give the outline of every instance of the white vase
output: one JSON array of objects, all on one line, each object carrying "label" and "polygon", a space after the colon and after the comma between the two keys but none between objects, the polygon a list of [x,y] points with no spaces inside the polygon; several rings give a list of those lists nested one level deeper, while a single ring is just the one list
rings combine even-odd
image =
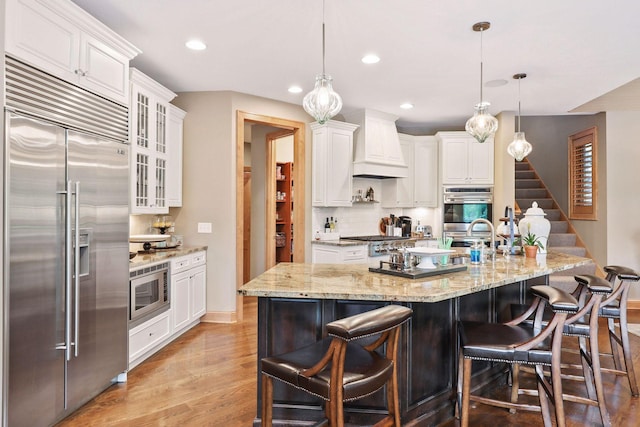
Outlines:
[{"label": "white vase", "polygon": [[519,231],[523,237],[530,233],[538,237],[540,242],[545,247],[539,249],[539,253],[547,253],[548,245],[548,239],[551,226],[549,221],[544,217],[546,214],[540,207],[539,209],[537,202],[534,201],[531,208],[528,209],[524,215],[525,217],[519,221]]}]

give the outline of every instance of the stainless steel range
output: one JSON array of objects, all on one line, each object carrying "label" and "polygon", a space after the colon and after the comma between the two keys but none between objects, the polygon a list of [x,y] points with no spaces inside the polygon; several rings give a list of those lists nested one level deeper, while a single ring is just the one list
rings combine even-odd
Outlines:
[{"label": "stainless steel range", "polygon": [[379,235],[370,235],[368,236],[360,236],[342,237],[341,240],[348,240],[368,242],[368,253],[369,259],[386,255],[408,247],[415,247],[415,242],[408,237],[387,236]]}]

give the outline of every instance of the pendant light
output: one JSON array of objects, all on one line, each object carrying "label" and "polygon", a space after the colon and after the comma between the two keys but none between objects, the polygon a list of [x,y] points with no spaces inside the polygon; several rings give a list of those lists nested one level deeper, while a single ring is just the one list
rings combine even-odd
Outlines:
[{"label": "pendant light", "polygon": [[323,124],[338,113],[342,107],[342,98],[332,89],[332,79],[330,75],[325,74],[325,34],[324,11],[324,0],[323,1],[322,43],[322,74],[316,76],[315,86],[313,90],[304,96],[303,103],[304,110],[316,120],[319,124]]},{"label": "pendant light", "polygon": [[479,143],[483,143],[490,137],[494,135],[498,128],[498,120],[489,113],[488,110],[490,103],[483,101],[483,72],[482,49],[482,33],[490,28],[490,22],[480,22],[473,25],[472,29],[476,32],[480,32],[481,44],[480,79],[480,103],[475,106],[475,111],[474,116],[467,121],[464,129],[475,138]]},{"label": "pendant light", "polygon": [[507,147],[507,152],[518,161],[522,161],[532,150],[532,146],[525,138],[525,133],[520,131],[520,119],[521,115],[520,94],[520,81],[527,76],[525,73],[514,74],[513,78],[518,80],[518,111],[517,130],[515,134],[514,139]]}]

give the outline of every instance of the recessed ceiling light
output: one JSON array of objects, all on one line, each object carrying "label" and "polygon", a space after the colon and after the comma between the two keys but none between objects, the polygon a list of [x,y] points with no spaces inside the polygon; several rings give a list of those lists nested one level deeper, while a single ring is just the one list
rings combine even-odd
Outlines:
[{"label": "recessed ceiling light", "polygon": [[288,92],[295,94],[300,93],[302,92],[302,88],[294,85],[288,88]]},{"label": "recessed ceiling light", "polygon": [[374,54],[367,54],[362,58],[362,62],[366,64],[374,64],[379,62],[380,61],[380,57]]},{"label": "recessed ceiling light", "polygon": [[190,40],[185,43],[186,47],[192,50],[205,50],[207,46],[206,45],[205,43],[199,40],[193,39],[194,40]]},{"label": "recessed ceiling light", "polygon": [[414,108],[414,105],[411,103],[404,103],[400,105],[400,108],[405,109],[410,109]]},{"label": "recessed ceiling light", "polygon": [[497,79],[495,80],[488,81],[485,83],[485,87],[497,87],[506,85],[508,83],[507,80],[503,79]]}]

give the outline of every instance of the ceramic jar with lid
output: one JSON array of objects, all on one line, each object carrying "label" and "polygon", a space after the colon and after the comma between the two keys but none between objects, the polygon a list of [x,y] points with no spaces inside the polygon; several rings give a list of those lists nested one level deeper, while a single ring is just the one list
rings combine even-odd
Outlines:
[{"label": "ceramic jar with lid", "polygon": [[549,221],[545,217],[546,213],[540,208],[538,206],[537,202],[534,201],[531,208],[527,209],[526,213],[524,214],[524,218],[519,221],[519,231],[523,237],[529,233],[533,234],[538,237],[540,242],[545,248],[539,248],[539,253],[547,253],[548,245],[548,239],[551,226]]}]

